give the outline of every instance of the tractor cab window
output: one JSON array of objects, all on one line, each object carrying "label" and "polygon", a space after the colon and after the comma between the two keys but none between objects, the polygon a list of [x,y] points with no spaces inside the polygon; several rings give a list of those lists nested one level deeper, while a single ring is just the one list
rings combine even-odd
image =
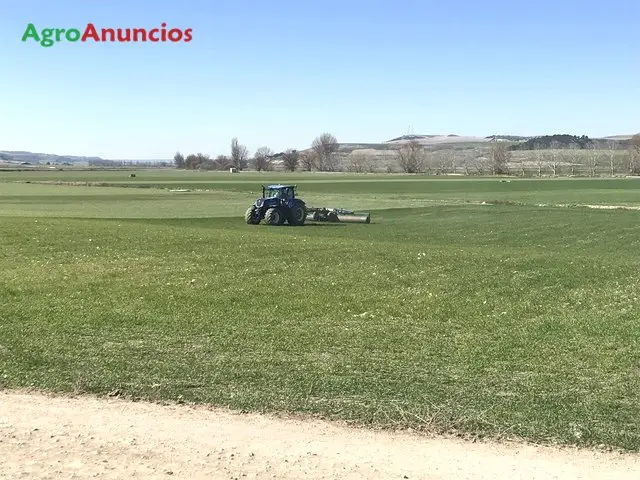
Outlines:
[{"label": "tractor cab window", "polygon": [[265,198],[271,198],[290,199],[294,197],[294,193],[292,188],[275,188],[266,190]]}]

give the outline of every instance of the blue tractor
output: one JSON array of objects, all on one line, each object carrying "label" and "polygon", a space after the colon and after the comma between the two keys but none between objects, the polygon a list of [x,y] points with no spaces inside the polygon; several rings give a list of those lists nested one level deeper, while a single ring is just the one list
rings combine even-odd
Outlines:
[{"label": "blue tractor", "polygon": [[258,224],[264,219],[267,224],[272,225],[283,225],[286,221],[289,225],[300,226],[304,224],[308,214],[305,202],[301,199],[296,197],[296,185],[262,185],[262,198],[258,198],[247,210],[245,214],[245,220],[247,224]]}]

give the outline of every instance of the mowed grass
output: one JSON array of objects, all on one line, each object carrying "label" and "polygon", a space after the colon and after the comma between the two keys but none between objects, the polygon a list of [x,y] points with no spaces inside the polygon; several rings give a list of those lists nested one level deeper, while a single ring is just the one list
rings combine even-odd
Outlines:
[{"label": "mowed grass", "polygon": [[527,205],[547,204],[552,205],[591,204],[640,206],[640,178],[616,179],[571,179],[563,178],[544,180],[515,178],[504,181],[494,178],[441,178],[408,175],[288,173],[284,174],[247,172],[239,174],[167,170],[145,170],[136,172],[136,177],[130,179],[128,171],[74,171],[0,172],[0,216],[38,216],[112,218],[206,218],[222,216],[242,216],[247,207],[259,196],[261,183],[290,183],[299,185],[299,195],[311,206],[329,206],[371,210],[487,202],[515,202]]},{"label": "mowed grass", "polygon": [[[405,180],[341,180],[349,186],[360,185],[353,194],[341,183],[320,175],[299,182],[304,198],[322,191],[345,207],[359,202],[372,210],[372,225],[312,225],[295,228],[245,225],[233,208],[242,213],[255,183],[234,182],[184,196],[157,189],[0,184],[0,225],[0,387],[13,388],[30,386],[61,392],[120,393],[146,399],[206,402],[244,410],[312,413],[378,427],[402,427],[485,436],[514,436],[536,441],[640,449],[640,384],[640,212],[505,205],[485,206],[466,204],[461,190],[489,202],[517,182]],[[577,181],[564,194],[555,181],[528,181],[522,190],[507,191],[509,200],[556,197],[561,204],[580,196],[585,203],[640,203],[634,181]],[[402,208],[403,196],[423,205]],[[460,204],[439,205],[449,198]]]}]

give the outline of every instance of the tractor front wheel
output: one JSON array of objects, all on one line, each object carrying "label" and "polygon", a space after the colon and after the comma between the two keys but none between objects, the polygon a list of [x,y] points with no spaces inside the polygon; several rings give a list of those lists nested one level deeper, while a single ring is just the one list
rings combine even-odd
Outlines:
[{"label": "tractor front wheel", "polygon": [[250,206],[247,210],[245,214],[245,222],[248,224],[254,224],[254,225],[259,223],[259,221],[257,217],[257,210],[255,206]]},{"label": "tractor front wheel", "polygon": [[285,218],[281,210],[277,208],[271,208],[267,210],[265,216],[265,220],[267,224],[277,226],[284,224]]}]

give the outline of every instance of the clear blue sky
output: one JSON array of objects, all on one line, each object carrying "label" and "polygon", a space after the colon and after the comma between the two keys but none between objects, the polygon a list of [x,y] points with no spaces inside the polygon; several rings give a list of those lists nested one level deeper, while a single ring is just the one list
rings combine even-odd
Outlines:
[{"label": "clear blue sky", "polygon": [[[478,1],[254,1],[58,1],[0,0],[0,149],[131,159],[170,159],[176,151],[227,155],[231,138],[235,136],[252,151],[265,144],[277,152],[289,147],[304,149],[322,132],[332,132],[340,142],[379,142],[406,133],[411,125],[415,133],[476,135],[572,133],[599,136],[640,132],[640,1],[613,0],[606,2],[543,0],[536,2]],[[49,27],[83,29],[89,21],[104,28],[156,28],[166,21],[169,27],[193,28],[193,42],[184,44],[89,44],[61,42],[48,49],[20,39],[30,21],[40,30]]]}]

